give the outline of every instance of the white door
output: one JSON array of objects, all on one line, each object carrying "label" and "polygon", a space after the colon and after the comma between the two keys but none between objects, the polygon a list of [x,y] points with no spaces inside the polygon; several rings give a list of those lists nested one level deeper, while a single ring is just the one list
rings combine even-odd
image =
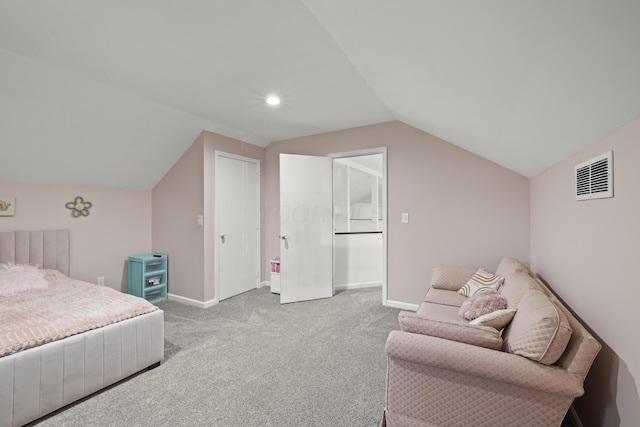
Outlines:
[{"label": "white door", "polygon": [[281,303],[285,303],[332,297],[334,292],[333,285],[333,271],[332,158],[285,154],[280,154],[280,235],[281,241],[280,291]]},{"label": "white door", "polygon": [[218,301],[222,300],[256,288],[259,284],[259,161],[216,151],[215,188],[216,234],[217,238],[216,251],[217,255],[216,272]]}]

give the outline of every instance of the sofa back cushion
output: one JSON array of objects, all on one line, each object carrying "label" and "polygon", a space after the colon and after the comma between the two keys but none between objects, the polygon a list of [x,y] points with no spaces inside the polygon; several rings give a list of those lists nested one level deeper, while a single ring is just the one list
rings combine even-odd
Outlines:
[{"label": "sofa back cushion", "polygon": [[534,279],[525,272],[516,272],[505,278],[503,286],[500,287],[499,293],[508,299],[508,308],[512,309],[517,307],[521,299],[526,292],[530,290],[536,290],[538,287]]},{"label": "sofa back cushion", "polygon": [[425,303],[442,304],[452,306],[459,307],[469,298],[454,291],[439,289],[431,287],[425,296],[424,301]]},{"label": "sofa back cushion", "polygon": [[500,263],[495,273],[497,275],[503,277],[507,277],[514,273],[523,271],[526,272],[526,268],[517,260],[513,258],[505,257]]},{"label": "sofa back cushion", "polygon": [[572,330],[564,313],[560,310],[539,290],[533,289],[525,292],[517,306],[517,310],[511,324],[504,330],[503,339],[503,350],[510,353],[517,354],[547,365],[554,364],[563,354],[571,337]]}]

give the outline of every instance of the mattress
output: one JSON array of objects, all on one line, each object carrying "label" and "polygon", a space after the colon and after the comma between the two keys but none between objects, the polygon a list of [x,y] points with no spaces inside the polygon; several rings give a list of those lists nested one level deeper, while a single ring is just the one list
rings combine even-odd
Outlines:
[{"label": "mattress", "polygon": [[109,287],[99,286],[71,278],[56,270],[47,269],[44,276],[50,285],[46,288],[27,291],[10,296],[0,296],[0,357],[8,355],[54,341],[154,311],[159,309],[143,299],[119,292]]}]

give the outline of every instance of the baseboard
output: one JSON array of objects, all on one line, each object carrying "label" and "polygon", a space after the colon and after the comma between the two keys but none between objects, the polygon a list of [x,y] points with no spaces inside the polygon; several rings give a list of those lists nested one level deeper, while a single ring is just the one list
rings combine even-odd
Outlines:
[{"label": "baseboard", "polygon": [[418,310],[419,305],[415,304],[411,304],[397,301],[387,300],[385,305],[394,308],[398,308],[403,310],[412,311],[414,312]]},{"label": "baseboard", "polygon": [[201,308],[208,308],[218,304],[218,300],[214,299],[204,302],[181,296],[169,293],[168,295],[168,299],[174,301],[187,305],[196,307]]},{"label": "baseboard", "polygon": [[357,289],[375,287],[380,287],[382,286],[382,282],[368,282],[364,283],[360,283],[341,285],[335,286],[335,290],[337,291],[344,290]]},{"label": "baseboard", "polygon": [[571,405],[569,411],[569,413],[575,427],[583,427],[583,425],[573,405]]}]

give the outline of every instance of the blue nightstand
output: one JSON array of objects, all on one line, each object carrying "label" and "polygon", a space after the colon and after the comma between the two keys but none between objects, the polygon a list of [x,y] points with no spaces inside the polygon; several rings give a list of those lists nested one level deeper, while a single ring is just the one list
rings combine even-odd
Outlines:
[{"label": "blue nightstand", "polygon": [[145,299],[152,303],[156,303],[167,299],[167,291],[168,269],[167,256],[163,254],[142,254],[130,256],[128,260],[128,293]]}]

